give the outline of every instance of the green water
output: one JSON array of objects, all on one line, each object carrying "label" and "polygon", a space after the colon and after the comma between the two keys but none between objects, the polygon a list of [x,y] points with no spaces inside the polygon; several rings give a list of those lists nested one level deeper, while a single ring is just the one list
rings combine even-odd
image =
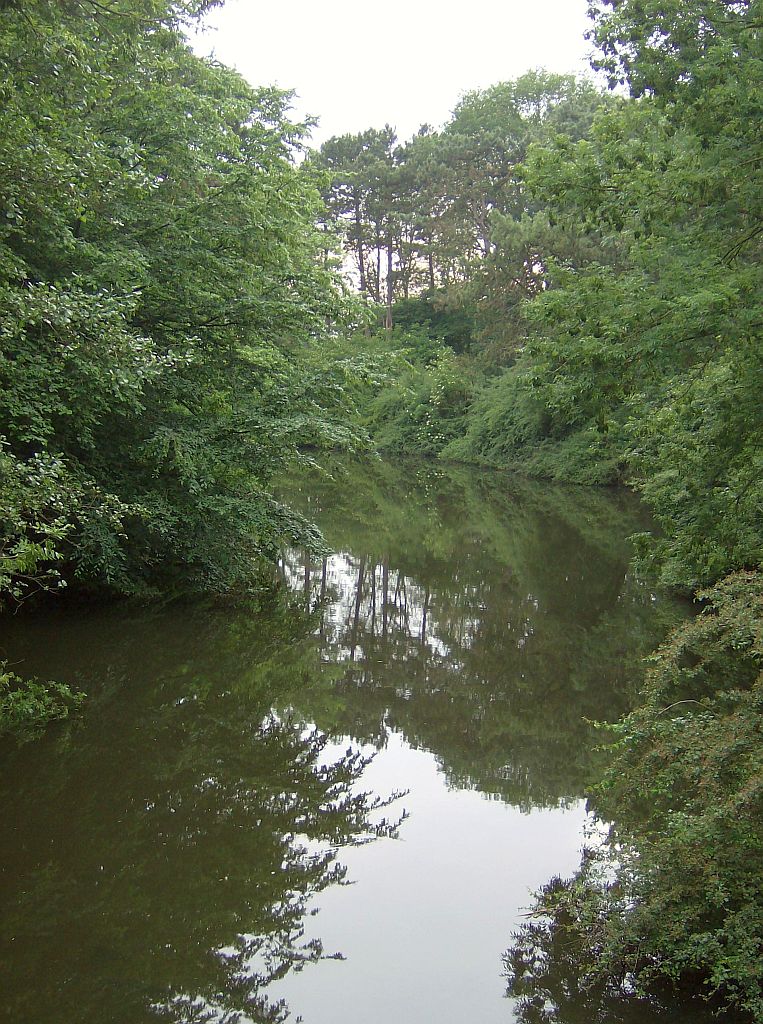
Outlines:
[{"label": "green water", "polygon": [[91,695],[84,716],[20,747],[7,739],[0,747],[0,1017],[21,1024],[134,1024],[163,1020],[225,1024],[303,1018],[306,1023],[512,1021],[516,1007],[504,998],[501,959],[534,887],[577,866],[586,814],[582,793],[601,756],[591,721],[617,718],[629,704],[637,660],[682,612],[629,576],[627,535],[643,527],[643,517],[629,496],[529,485],[502,475],[426,466],[382,464],[336,468],[331,480],[308,470],[285,483],[282,498],[319,523],[327,542],[325,559],[284,551],[280,572],[292,596],[265,608],[91,608],[11,618],[2,622],[2,653],[17,671],[68,681]]}]

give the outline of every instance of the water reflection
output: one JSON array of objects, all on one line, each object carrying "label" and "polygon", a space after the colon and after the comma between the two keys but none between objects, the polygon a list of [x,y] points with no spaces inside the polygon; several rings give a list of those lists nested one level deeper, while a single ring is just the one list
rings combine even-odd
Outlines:
[{"label": "water reflection", "polygon": [[[287,1008],[267,999],[270,982],[325,955],[320,940],[304,940],[304,916],[314,895],[345,878],[338,854],[343,847],[393,832],[381,801],[357,790],[367,759],[356,750],[326,757],[326,737],[295,718],[271,711],[274,666],[268,646],[284,627],[283,613],[232,626],[198,615],[126,624],[126,637],[108,617],[93,634],[91,648],[80,652],[78,677],[92,686],[101,673],[108,683],[95,698],[101,706],[78,728],[75,724],[42,742],[5,755],[0,792],[4,824],[0,841],[0,987],[9,1019],[36,1021],[142,1021],[162,1014],[175,1022],[284,1020]],[[251,659],[248,669],[233,680],[211,666],[205,638],[224,664]],[[37,635],[51,653],[72,641],[42,628]],[[302,619],[303,635],[312,624]]]},{"label": "water reflection", "polygon": [[[591,720],[618,717],[627,704],[638,657],[653,645],[676,611],[627,576],[627,535],[640,526],[634,504],[618,497],[520,484],[505,477],[431,467],[378,465],[336,470],[334,479],[296,477],[284,487],[284,498],[320,523],[333,554],[317,560],[298,552],[285,553],[281,568],[295,596],[269,610],[173,608],[150,612],[102,609],[6,621],[2,649],[20,671],[66,680],[91,694],[87,714],[25,747],[0,746],[0,988],[8,1019],[54,1024],[156,1021],[234,1023],[284,1020],[289,1009],[269,994],[273,983],[339,951],[352,960],[353,946],[324,948],[308,916],[345,878],[345,850],[395,829],[385,799],[362,793],[367,744],[410,765],[433,762],[452,790],[414,795],[417,777],[403,780],[422,816],[415,822],[431,875],[442,868],[424,833],[427,808],[448,819],[450,849],[459,829],[483,828],[493,844],[489,872],[484,854],[459,868],[465,878],[480,876],[485,912],[490,913],[490,891],[505,891],[506,861],[485,814],[519,807],[526,832],[511,818],[511,832],[551,853],[552,809],[576,803],[597,757]],[[478,943],[453,920],[453,970],[497,979],[509,921],[492,963],[465,961]],[[415,918],[417,884],[401,858],[398,868],[412,894],[405,912]],[[528,883],[517,874],[511,912],[516,912]],[[529,828],[528,812],[542,808],[542,832]],[[426,934],[431,925],[423,919],[410,933]],[[395,965],[380,964],[376,974],[389,976]],[[475,913],[474,935],[485,930]]]},{"label": "water reflection", "polygon": [[300,694],[300,705],[327,731],[382,744],[389,726],[402,730],[410,744],[434,751],[453,786],[475,788],[527,810],[566,804],[582,796],[597,753],[593,721],[617,719],[628,706],[641,659],[678,611],[629,576],[627,535],[640,527],[636,505],[618,497],[552,488],[422,465],[404,470],[382,466],[372,472],[354,466],[350,480],[298,482],[286,496],[315,518],[338,553],[314,562],[303,552],[286,552],[281,569],[290,583],[319,614],[323,663],[341,668],[334,687]]},{"label": "water reflection", "polygon": [[[615,979],[592,981],[590,967],[591,948],[582,935],[575,917],[562,905],[547,916],[540,914],[524,922],[513,936],[513,943],[504,956],[505,974],[511,995],[515,998],[514,1014],[516,1024],[714,1024],[732,1024],[735,1018],[698,999],[681,999],[679,994],[668,986],[655,984],[649,997],[635,995],[631,977],[626,974],[615,983]],[[567,883],[556,877],[543,886],[543,896],[552,900],[555,894],[566,890]]]}]

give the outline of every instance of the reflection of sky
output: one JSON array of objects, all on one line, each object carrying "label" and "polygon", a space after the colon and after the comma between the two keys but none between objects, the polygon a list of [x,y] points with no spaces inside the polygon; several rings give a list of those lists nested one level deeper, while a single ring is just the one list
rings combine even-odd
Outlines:
[{"label": "reflection of sky", "polygon": [[268,990],[273,997],[285,996],[295,1017],[302,1013],[306,1024],[418,1024],[422,1022],[502,1024],[511,1019],[501,976],[501,957],[530,900],[530,892],[556,873],[570,873],[578,866],[585,811],[582,801],[565,810],[537,810],[528,815],[500,801],[487,801],[477,792],[450,787],[433,753],[411,749],[401,734],[394,731],[363,777],[362,786],[379,794],[408,789],[398,803],[410,813],[397,840],[380,840],[370,845],[341,851],[352,885],[333,887],[317,896],[318,915],[307,920],[307,937],[320,936],[327,954],[344,953],[346,960],[330,960],[288,976]]},{"label": "reflection of sky", "polygon": [[[272,998],[284,997],[297,1020],[302,1013],[306,1024],[378,1024],[423,1022],[501,1024],[511,1019],[511,1008],[503,997],[502,956],[535,890],[555,874],[570,874],[578,867],[586,815],[582,800],[552,809],[521,809],[454,781],[436,753],[411,745],[402,733],[392,729],[362,779],[362,787],[378,794],[406,791],[398,803],[411,815],[402,825],[399,838],[341,851],[352,886],[331,887],[315,898],[319,913],[307,921],[306,940],[320,936],[327,954],[343,954],[300,972],[292,972],[267,990]],[[450,653],[471,647],[479,635],[486,604],[479,588],[464,582],[455,604],[417,583],[413,578],[388,568],[387,636],[405,640],[404,651],[426,650],[456,673],[461,668]],[[308,592],[311,604],[326,594],[321,630],[327,655],[340,660],[361,659],[363,642],[382,633],[383,568],[342,551],[310,567]],[[293,590],[305,592],[306,578],[302,552],[290,552],[283,569]],[[513,622],[513,643],[521,650],[533,633],[526,614]],[[521,770],[510,761],[494,771],[506,779]],[[527,593],[522,603],[528,613],[539,611],[537,597]],[[396,689],[396,697],[415,696],[403,686]],[[365,582],[358,603],[358,580],[362,568]],[[344,749],[349,740],[337,740],[337,749]]]}]

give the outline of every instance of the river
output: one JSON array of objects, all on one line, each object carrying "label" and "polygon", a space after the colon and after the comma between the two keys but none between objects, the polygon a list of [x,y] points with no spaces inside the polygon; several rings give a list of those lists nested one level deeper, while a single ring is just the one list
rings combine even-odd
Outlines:
[{"label": "river", "polygon": [[537,485],[502,474],[419,463],[337,464],[328,476],[306,467],[284,482],[281,498],[318,524],[327,542],[323,556],[284,550],[279,567],[288,598],[233,608],[191,605],[70,608],[4,619],[1,651],[16,671],[69,682],[90,695],[84,713],[29,743],[0,743],[0,1013],[17,1024],[134,1024],[161,1021],[227,1024],[302,1019],[306,1024],[511,1023],[517,1008],[505,995],[501,958],[540,884],[576,869],[590,822],[583,793],[603,759],[594,722],[617,719],[631,704],[639,662],[683,611],[630,573],[628,536],[645,527],[644,515],[631,495]]}]

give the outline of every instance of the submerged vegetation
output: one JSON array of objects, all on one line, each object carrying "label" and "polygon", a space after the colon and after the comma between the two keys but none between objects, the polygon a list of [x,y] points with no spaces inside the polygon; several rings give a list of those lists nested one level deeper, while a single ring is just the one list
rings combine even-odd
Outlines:
[{"label": "submerged vegetation", "polygon": [[[315,448],[359,448],[368,434],[383,449],[518,469],[527,474],[584,484],[628,483],[640,490],[662,532],[638,539],[641,569],[704,603],[701,615],[676,631],[650,662],[641,703],[616,727],[610,770],[592,798],[612,833],[569,883],[553,882],[539,898],[544,923],[527,925],[508,957],[510,982],[531,1020],[564,1019],[542,994],[543,973],[570,933],[584,961],[577,981],[606,992],[641,992],[660,983],[691,987],[746,1015],[762,1015],[763,912],[760,670],[763,524],[763,314],[761,310],[763,56],[759,0],[590,0],[596,66],[615,90],[540,71],[462,96],[447,124],[400,144],[389,127],[331,139],[300,163],[310,126],[290,122],[288,93],[253,88],[231,69],[194,55],[183,34],[216,0],[6,1],[0,14],[0,601],[13,606],[42,589],[147,597],[185,592],[240,596],[276,584],[276,554],[287,544],[317,549],[317,528],[274,495],[273,482],[288,461],[310,461]],[[5,669],[0,677],[0,725],[60,716],[80,698],[57,684],[26,684]],[[341,278],[343,260],[360,295]]]},{"label": "submerged vegetation", "polygon": [[27,738],[36,734],[49,722],[66,718],[83,703],[85,696],[82,692],[74,691],[66,684],[53,681],[43,682],[23,678],[8,669],[5,664],[0,663],[0,733],[9,732],[19,737]]}]

